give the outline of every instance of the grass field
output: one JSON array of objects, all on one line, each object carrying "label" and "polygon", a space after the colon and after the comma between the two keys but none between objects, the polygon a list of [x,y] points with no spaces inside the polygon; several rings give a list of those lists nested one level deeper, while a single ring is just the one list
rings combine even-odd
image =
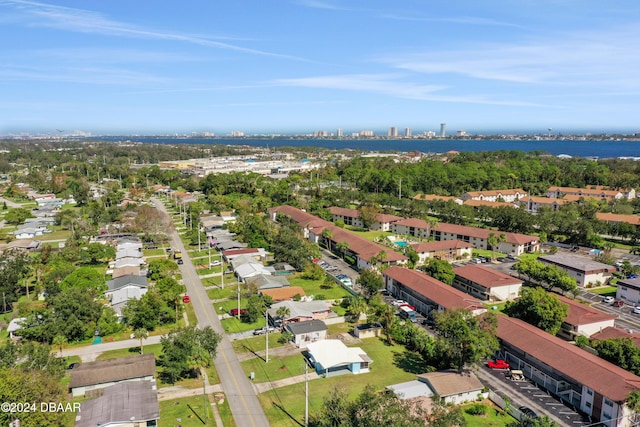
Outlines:
[{"label": "grass field", "polygon": [[[160,419],[158,425],[160,427],[174,427],[178,425],[185,427],[217,426],[212,416],[209,400],[204,398],[203,395],[199,395],[171,400],[160,401]],[[208,420],[204,425],[198,417],[199,416],[204,419],[205,408]]]},{"label": "grass field", "polygon": [[[264,335],[244,339],[232,341],[231,343],[235,353],[240,353],[255,352],[264,351],[266,348],[266,339]],[[282,346],[284,345],[278,342],[281,335],[280,333],[270,333],[268,339],[269,337],[269,348],[271,349]]]},{"label": "grass field", "polygon": [[512,416],[506,415],[501,411],[490,401],[484,401],[483,404],[487,406],[488,409],[486,415],[472,415],[465,412],[465,407],[470,406],[468,405],[462,406],[464,417],[467,423],[467,427],[503,427],[512,422],[516,421]]},{"label": "grass field", "polygon": [[288,277],[289,283],[293,286],[299,286],[303,288],[307,296],[312,295],[324,295],[325,299],[341,299],[350,296],[349,292],[336,283],[332,288],[324,289],[321,287],[325,280],[314,280],[301,278],[299,273],[295,275]]},{"label": "grass field", "polygon": [[[321,407],[323,398],[336,388],[344,389],[348,393],[349,397],[353,398],[362,391],[367,384],[371,384],[377,389],[382,390],[385,386],[415,379],[418,373],[428,372],[429,368],[419,354],[405,350],[404,346],[394,345],[387,345],[380,339],[372,338],[363,341],[360,346],[374,362],[371,366],[371,372],[365,374],[355,375],[348,374],[314,380],[309,383],[309,404],[310,412],[316,411]],[[291,418],[303,423],[304,413],[304,383],[275,389],[258,396],[272,426],[290,426],[295,424]],[[293,376],[300,372],[289,372]]]},{"label": "grass field", "polygon": [[591,288],[590,287],[589,292],[600,295],[605,296],[611,296],[615,297],[616,296],[617,288],[616,286],[603,286],[605,287]]}]

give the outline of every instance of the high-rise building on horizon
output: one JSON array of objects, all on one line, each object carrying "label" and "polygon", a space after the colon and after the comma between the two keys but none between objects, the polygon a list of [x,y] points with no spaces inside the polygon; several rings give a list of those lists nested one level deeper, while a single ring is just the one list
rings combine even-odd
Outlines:
[{"label": "high-rise building on horizon", "polygon": [[446,136],[446,123],[441,123],[440,126],[440,136],[441,138],[445,138]]},{"label": "high-rise building on horizon", "polygon": [[340,128],[338,128],[337,131],[337,136],[338,138],[342,138],[343,136],[343,130]]},{"label": "high-rise building on horizon", "polygon": [[395,138],[399,137],[398,136],[398,132],[397,127],[391,126],[393,127],[389,127],[388,132],[388,137]]},{"label": "high-rise building on horizon", "polygon": [[412,129],[410,128],[405,128],[404,136],[408,138],[412,137]]}]

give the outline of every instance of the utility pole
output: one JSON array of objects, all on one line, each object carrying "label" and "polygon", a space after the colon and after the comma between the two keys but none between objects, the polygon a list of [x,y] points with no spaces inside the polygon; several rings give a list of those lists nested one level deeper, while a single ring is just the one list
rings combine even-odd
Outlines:
[{"label": "utility pole", "polygon": [[308,427],[308,405],[309,401],[308,394],[308,364],[306,360],[305,361],[305,427]]},{"label": "utility pole", "polygon": [[269,331],[268,313],[265,307],[265,316],[266,324],[265,328],[266,334],[265,332],[266,340],[266,355],[265,360],[267,364],[269,361],[269,339],[268,341]]}]

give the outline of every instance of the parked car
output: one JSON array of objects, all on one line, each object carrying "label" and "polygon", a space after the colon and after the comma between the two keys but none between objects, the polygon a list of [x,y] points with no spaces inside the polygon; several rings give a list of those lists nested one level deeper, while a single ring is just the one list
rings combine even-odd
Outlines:
[{"label": "parked car", "polygon": [[189,296],[188,295],[184,295],[182,301],[183,299],[183,303],[190,303],[191,301]]},{"label": "parked car", "polygon": [[640,314],[640,306],[636,306],[635,308],[634,306],[633,313],[636,314]]},{"label": "parked car", "polygon": [[[238,309],[236,308],[234,308],[229,311],[230,315],[235,316],[239,315],[238,314]],[[244,309],[240,309],[240,314],[242,314],[246,313],[246,309],[242,308]]]},{"label": "parked car", "polygon": [[353,286],[353,283],[350,278],[347,277],[347,278],[340,279],[340,282],[347,286]]},{"label": "parked car", "polygon": [[624,304],[625,303],[621,300],[616,300],[615,302],[614,300],[613,306],[618,307],[622,307]]},{"label": "parked car", "polygon": [[398,307],[402,305],[407,304],[407,302],[403,300],[396,300],[392,302],[393,307],[394,306],[396,306]]},{"label": "parked car", "polygon": [[268,332],[270,333],[275,332],[276,329],[274,327],[270,326],[268,327],[267,326],[260,328],[256,329],[253,331],[253,335],[260,335],[264,334]]},{"label": "parked car", "polygon": [[223,263],[219,260],[215,260],[210,263],[210,267],[218,266],[222,264]]},{"label": "parked car", "polygon": [[519,407],[520,412],[521,412],[526,416],[532,419],[538,418],[538,416],[535,411],[534,412],[531,408],[524,406],[520,406],[522,407]]},{"label": "parked car", "polygon": [[184,262],[182,258],[178,258],[180,259],[176,259],[178,260],[176,261],[178,265],[182,265]]},{"label": "parked car", "polygon": [[410,309],[410,310],[414,310],[415,312],[415,307],[407,303],[405,304],[403,304],[398,307],[406,307]]},{"label": "parked car", "polygon": [[509,363],[502,359],[496,359],[494,362],[494,360],[487,362],[487,366],[492,369],[509,369],[510,367]]},{"label": "parked car", "polygon": [[604,303],[609,304],[613,303],[615,300],[615,298],[611,296],[606,296],[603,300]]},{"label": "parked car", "polygon": [[345,274],[340,274],[335,277],[338,279],[343,279],[349,277]]}]

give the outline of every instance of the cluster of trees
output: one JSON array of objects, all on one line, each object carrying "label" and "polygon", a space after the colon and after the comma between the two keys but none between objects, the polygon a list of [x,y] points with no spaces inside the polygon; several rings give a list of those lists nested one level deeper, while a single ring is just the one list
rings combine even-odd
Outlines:
[{"label": "cluster of trees", "polygon": [[222,337],[210,327],[206,327],[201,329],[191,326],[174,331],[166,335],[161,338],[162,350],[162,355],[160,356],[159,365],[163,368],[161,375],[163,379],[172,384],[181,379],[186,378],[192,378],[197,376],[197,370],[202,367],[209,367],[215,357],[218,345]]},{"label": "cluster of trees", "polygon": [[504,311],[508,316],[520,319],[541,329],[553,335],[558,333],[564,320],[568,314],[568,305],[559,300],[557,296],[540,287],[523,287],[519,299],[507,302]]},{"label": "cluster of trees", "polygon": [[140,299],[133,299],[129,301],[123,311],[123,322],[134,330],[142,328],[148,331],[152,331],[160,326],[170,324],[177,322],[183,308],[181,301],[181,295],[184,291],[184,286],[171,277],[159,279]]},{"label": "cluster of trees", "polygon": [[557,288],[566,292],[573,292],[577,290],[577,284],[575,279],[569,276],[567,272],[555,266],[544,264],[533,259],[526,259],[515,264],[515,268],[518,273],[526,276],[528,280],[538,284],[543,284],[547,285],[549,289]]},{"label": "cluster of trees", "polygon": [[[51,346],[31,342],[17,343],[6,341],[0,348],[0,396],[3,402],[36,402],[36,406],[41,402],[65,402],[65,391],[60,384],[60,380],[64,374],[65,367],[64,360],[55,356],[51,351]],[[66,414],[62,412],[58,413],[42,412],[38,410],[33,412],[24,412],[19,414],[12,414],[7,411],[0,411],[0,425],[8,425],[16,415],[20,417],[21,425],[27,427],[56,427],[65,424]]]},{"label": "cluster of trees", "polygon": [[640,348],[637,347],[632,338],[628,337],[607,339],[603,340],[593,341],[582,335],[576,338],[576,343],[579,347],[584,348],[589,346],[597,351],[598,356],[636,375],[640,375]]},{"label": "cluster of trees", "polygon": [[401,427],[438,427],[467,426],[460,406],[446,405],[441,399],[434,399],[434,404],[430,414],[426,414],[422,408],[398,397],[393,392],[378,392],[371,386],[367,386],[355,399],[349,400],[346,392],[340,389],[335,389],[324,397],[322,407],[315,413],[310,416],[309,427],[361,427],[378,426]]}]

